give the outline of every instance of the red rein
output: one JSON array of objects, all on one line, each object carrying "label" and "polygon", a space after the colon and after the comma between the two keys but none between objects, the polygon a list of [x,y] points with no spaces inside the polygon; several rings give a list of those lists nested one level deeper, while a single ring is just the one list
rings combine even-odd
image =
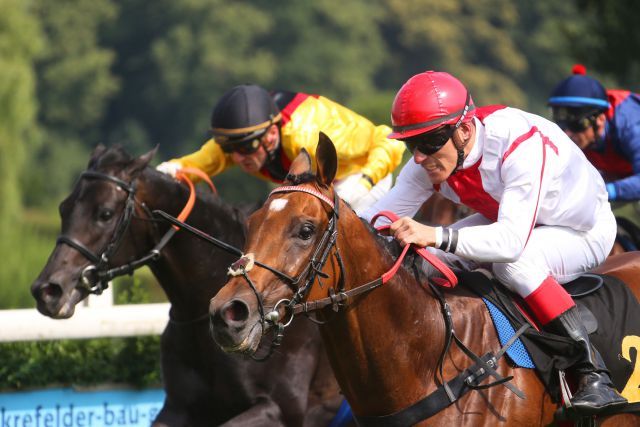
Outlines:
[{"label": "red rein", "polygon": [[[416,252],[420,256],[435,267],[445,278],[442,280],[435,280],[434,282],[440,286],[453,288],[457,285],[458,280],[454,272],[445,264],[439,259],[424,248],[417,247],[413,245],[407,245],[403,248],[402,252],[391,269],[382,275],[382,282],[385,283],[395,275],[401,264],[409,248],[412,247]],[[378,218],[383,217],[388,219],[393,222],[397,221],[399,218],[395,213],[388,211],[381,211],[371,219],[372,226]],[[375,228],[379,231],[388,229],[390,225],[385,225]]]}]

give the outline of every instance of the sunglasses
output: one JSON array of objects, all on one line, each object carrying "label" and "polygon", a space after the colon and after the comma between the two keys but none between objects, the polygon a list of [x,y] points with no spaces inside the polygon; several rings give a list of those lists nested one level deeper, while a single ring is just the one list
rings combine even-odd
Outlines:
[{"label": "sunglasses", "polygon": [[573,111],[568,108],[553,108],[552,115],[553,121],[563,130],[568,130],[572,132],[582,132],[594,125],[596,115],[592,110],[584,111],[579,110]]},{"label": "sunglasses", "polygon": [[265,133],[249,140],[240,142],[235,142],[232,140],[223,141],[218,142],[223,152],[229,154],[234,153],[238,153],[244,155],[249,155],[254,153],[260,148],[261,144],[261,139],[264,134]]},{"label": "sunglasses", "polygon": [[417,150],[423,154],[428,155],[433,155],[442,149],[451,138],[454,132],[457,127],[451,126],[444,126],[434,131],[418,135],[405,139],[404,142],[408,150],[413,154]]},{"label": "sunglasses", "polygon": [[583,117],[583,118],[572,120],[557,120],[556,122],[562,130],[568,130],[575,133],[584,131],[593,125],[593,117]]}]

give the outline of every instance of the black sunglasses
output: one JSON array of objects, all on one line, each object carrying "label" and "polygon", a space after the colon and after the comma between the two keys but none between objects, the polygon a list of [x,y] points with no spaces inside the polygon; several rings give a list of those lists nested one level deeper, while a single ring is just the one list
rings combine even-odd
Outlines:
[{"label": "black sunglasses", "polygon": [[443,148],[451,138],[454,132],[457,127],[453,126],[445,126],[440,128],[439,128],[434,131],[417,135],[403,140],[408,150],[413,154],[417,150],[426,155],[433,155]]},{"label": "black sunglasses", "polygon": [[593,109],[577,109],[573,110],[565,107],[560,107],[558,108],[553,108],[552,113],[553,121],[563,130],[568,130],[572,132],[582,132],[590,127],[594,126],[597,114]]},{"label": "black sunglasses", "polygon": [[249,155],[254,153],[260,148],[261,144],[261,139],[264,134],[265,133],[253,138],[246,141],[239,142],[235,142],[231,139],[223,142],[218,142],[223,152],[229,154],[234,153],[238,153],[244,155]]}]

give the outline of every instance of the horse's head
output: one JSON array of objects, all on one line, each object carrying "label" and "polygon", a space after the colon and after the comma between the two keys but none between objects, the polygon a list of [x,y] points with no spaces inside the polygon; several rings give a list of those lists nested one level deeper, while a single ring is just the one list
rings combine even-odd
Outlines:
[{"label": "horse's head", "polygon": [[248,233],[244,256],[230,267],[231,279],[210,302],[211,327],[214,338],[224,350],[253,354],[256,350],[263,334],[278,324],[288,324],[293,314],[290,309],[294,304],[327,296],[343,280],[344,268],[336,247],[336,238],[338,234],[338,215],[341,219],[341,236],[353,237],[344,228],[354,224],[362,225],[356,215],[337,198],[331,185],[337,169],[337,157],[333,143],[322,133],[316,152],[316,174],[312,173],[310,156],[304,150],[293,162],[284,186],[274,190],[262,208],[254,213],[248,220]]},{"label": "horse's head", "polygon": [[117,257],[127,256],[119,246],[131,220],[135,206],[136,179],[147,165],[155,153],[155,149],[137,158],[133,158],[120,147],[107,148],[99,146],[94,150],[86,171],[81,174],[72,192],[58,207],[61,218],[61,232],[55,248],[42,271],[31,287],[31,291],[37,302],[37,308],[42,314],[55,318],[68,318],[74,314],[75,305],[90,293],[99,293],[104,285],[98,274],[98,269],[107,265]]}]

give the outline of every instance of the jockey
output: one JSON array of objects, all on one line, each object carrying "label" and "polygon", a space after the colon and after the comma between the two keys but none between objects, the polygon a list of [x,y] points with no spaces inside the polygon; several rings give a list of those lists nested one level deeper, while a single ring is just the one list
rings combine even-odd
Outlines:
[{"label": "jockey", "polygon": [[[412,76],[396,94],[392,109],[393,132],[389,137],[404,141],[414,160],[404,166],[390,192],[362,215],[368,219],[380,211],[390,210],[403,217],[391,225],[391,233],[403,245],[431,246],[436,254],[447,263],[469,269],[488,264],[500,281],[522,297],[540,325],[548,331],[572,339],[583,353],[580,362],[572,367],[579,379],[579,388],[570,402],[577,411],[588,414],[624,405],[627,401],[615,391],[600,355],[592,346],[573,299],[559,283],[566,283],[603,262],[615,241],[616,225],[601,176],[559,127],[544,118],[513,108],[498,105],[476,108],[466,87],[449,73],[429,71]],[[411,219],[423,202],[436,192],[477,212],[447,228],[427,226]]]},{"label": "jockey", "polygon": [[391,189],[393,170],[401,163],[404,146],[401,142],[387,138],[391,128],[384,125],[375,126],[369,120],[322,96],[280,91],[270,94],[264,89],[255,85],[243,85],[232,88],[222,96],[213,110],[211,121],[213,138],[208,141],[195,153],[159,164],[157,170],[175,176],[176,170],[182,167],[196,167],[211,175],[217,175],[236,163],[243,171],[270,181],[280,183],[284,180],[292,160],[304,149],[314,158],[319,130],[328,135],[335,143],[339,159],[336,186],[339,195],[355,209],[368,207]]},{"label": "jockey", "polygon": [[573,68],[573,75],[561,81],[553,91],[548,101],[552,109],[553,119],[585,153],[587,157],[597,169],[601,171],[606,182],[606,187],[610,201],[640,201],[640,95],[623,90],[607,90],[596,80],[587,76],[584,66],[577,64]]}]

